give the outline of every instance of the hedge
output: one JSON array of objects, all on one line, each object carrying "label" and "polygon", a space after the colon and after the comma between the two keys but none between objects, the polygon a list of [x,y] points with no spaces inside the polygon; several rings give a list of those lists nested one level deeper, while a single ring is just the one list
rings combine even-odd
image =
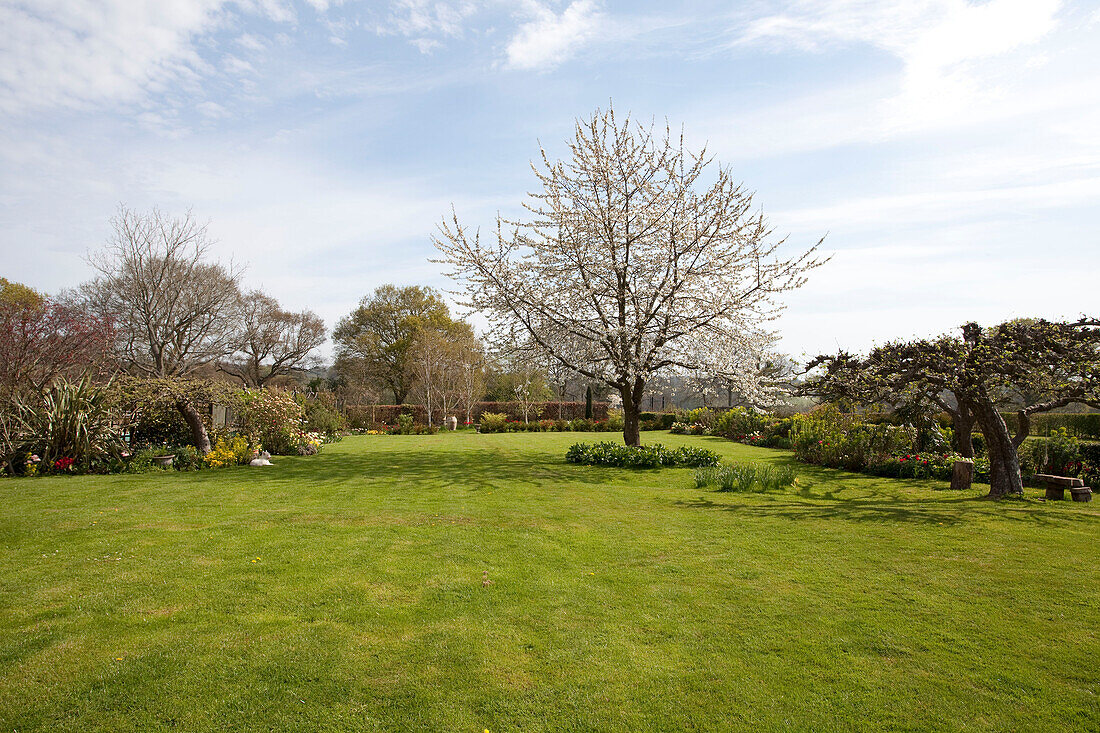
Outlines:
[{"label": "hedge", "polygon": [[[427,424],[427,409],[422,405],[415,404],[393,405],[369,405],[348,405],[345,410],[349,426],[356,429],[368,429],[383,425],[395,425],[400,414],[411,414],[416,424]],[[584,419],[585,415],[585,402],[561,402],[551,401],[531,404],[526,418],[531,422],[558,419],[560,403],[562,420]],[[478,402],[472,413],[473,422],[477,423],[483,413],[503,413],[511,420],[524,420],[522,403],[515,401],[503,402]],[[607,420],[609,406],[608,402],[593,402],[593,419],[600,421]],[[433,415],[434,421],[439,425],[443,416],[436,410]],[[461,423],[465,421],[464,411],[453,413]]]},{"label": "hedge", "polygon": [[[1049,437],[1056,429],[1065,428],[1070,435],[1080,438],[1096,440],[1100,440],[1100,413],[1043,413],[1030,416],[1030,435],[1040,437]],[[1015,413],[1001,413],[1011,431],[1015,431],[1019,419]]]}]

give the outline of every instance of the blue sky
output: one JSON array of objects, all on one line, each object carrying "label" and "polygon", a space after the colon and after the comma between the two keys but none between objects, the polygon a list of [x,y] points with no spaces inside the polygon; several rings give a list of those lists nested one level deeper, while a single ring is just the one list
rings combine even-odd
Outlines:
[{"label": "blue sky", "polygon": [[1065,318],[1100,309],[1100,3],[1050,0],[952,0],[696,3],[527,0],[521,2],[272,0],[0,0],[0,275],[52,292],[90,277],[83,255],[103,244],[116,205],[193,212],[210,223],[218,257],[247,263],[246,285],[263,288],[292,308],[312,308],[332,323],[381,282],[450,287],[430,259],[433,227],[453,204],[465,222],[490,227],[495,211],[514,212],[534,181],[528,165],[541,143],[560,154],[574,120],[613,100],[616,111],[683,127],[690,144],[707,148],[757,195],[757,202],[792,248],[805,248],[822,236],[834,259],[788,300],[780,346],[795,356],[944,331],[970,319],[989,322],[1025,314]]}]

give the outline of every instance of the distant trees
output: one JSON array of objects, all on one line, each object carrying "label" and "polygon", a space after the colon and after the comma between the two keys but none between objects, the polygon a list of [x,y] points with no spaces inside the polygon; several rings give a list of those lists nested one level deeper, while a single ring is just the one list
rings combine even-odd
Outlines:
[{"label": "distant trees", "polygon": [[429,288],[414,286],[402,287],[383,285],[364,298],[353,312],[339,321],[333,333],[336,349],[336,368],[339,373],[349,379],[358,379],[377,392],[389,391],[395,404],[403,404],[425,372],[424,359],[426,351],[434,351],[435,347],[425,334],[435,333],[446,337],[450,333],[462,338],[469,329],[468,325],[451,317],[449,310],[437,292]]},{"label": "distant trees", "polygon": [[[807,385],[807,392],[829,399],[844,399],[863,404],[889,404],[916,411],[923,405],[948,410],[956,418],[955,428],[967,446],[973,424],[983,433],[990,462],[990,497],[999,498],[1022,493],[1022,480],[1017,450],[1030,433],[1030,416],[1076,403],[1100,407],[1100,319],[1083,318],[1075,322],[1051,322],[1040,319],[1020,319],[985,328],[973,323],[963,325],[961,337],[945,335],[935,339],[891,343],[874,349],[864,358],[845,353],[817,357],[809,366],[822,369]],[[1015,436],[1000,413],[1006,409],[1016,413]]]},{"label": "distant trees", "polygon": [[241,380],[246,387],[262,387],[272,379],[310,368],[319,364],[313,352],[328,339],[324,320],[309,310],[294,313],[283,310],[275,299],[259,291],[251,291],[242,298],[242,319],[239,327],[238,348],[228,359],[218,363],[218,369]]},{"label": "distant trees", "polygon": [[[761,325],[777,314],[776,296],[800,286],[809,270],[820,264],[810,250],[787,260],[776,256],[782,241],[770,241],[770,231],[751,194],[734,181],[728,168],[710,169],[706,152],[692,153],[667,128],[660,137],[607,111],[577,122],[568,160],[552,162],[542,150],[543,167],[536,171],[542,191],[532,195],[527,221],[498,219],[493,241],[487,244],[459,223],[456,213],[442,223],[436,243],[454,278],[466,284],[468,305],[488,315],[494,340],[516,342],[529,338],[569,369],[612,387],[622,397],[625,443],[640,444],[639,411],[649,383],[662,372],[699,369],[711,354],[758,354],[771,342]],[[725,374],[742,376],[746,365],[737,360],[719,365]]]}]

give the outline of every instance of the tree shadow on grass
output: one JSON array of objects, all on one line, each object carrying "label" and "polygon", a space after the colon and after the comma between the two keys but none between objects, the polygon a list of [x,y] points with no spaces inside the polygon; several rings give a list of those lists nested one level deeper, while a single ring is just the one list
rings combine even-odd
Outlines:
[{"label": "tree shadow on grass", "polygon": [[1064,525],[1069,523],[1100,522],[1100,517],[1094,512],[1074,511],[1071,506],[1053,507],[1036,500],[1006,500],[993,503],[980,494],[970,493],[949,498],[922,499],[872,490],[863,490],[864,496],[847,498],[838,496],[836,491],[816,493],[809,487],[802,486],[795,492],[749,495],[764,501],[760,503],[721,502],[706,497],[676,502],[677,506],[692,509],[705,509],[728,512],[749,518],[774,517],[795,521],[832,519],[868,523],[910,523],[948,526],[992,518],[1029,522],[1041,525]]},{"label": "tree shadow on grass", "polygon": [[[260,468],[241,467],[231,470],[236,480],[274,485],[325,482],[335,485],[351,484],[405,487],[411,489],[462,487],[473,489],[501,487],[551,487],[578,483],[609,484],[621,479],[623,473],[610,469],[591,469],[566,463],[563,456],[537,455],[491,444],[464,446],[462,450],[451,449],[445,444],[393,443],[384,450],[356,451],[323,450],[320,455],[308,457],[273,456],[273,466]],[[226,471],[203,471],[193,475],[196,482],[221,482],[229,475]]]}]

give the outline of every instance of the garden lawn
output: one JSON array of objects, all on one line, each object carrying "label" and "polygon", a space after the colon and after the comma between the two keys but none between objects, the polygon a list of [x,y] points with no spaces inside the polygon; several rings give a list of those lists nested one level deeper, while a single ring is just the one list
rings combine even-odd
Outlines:
[{"label": "garden lawn", "polygon": [[[1100,724],[1100,503],[1042,503],[1033,489],[1026,500],[994,503],[944,490],[944,483],[882,479],[800,466],[796,487],[783,493],[742,495],[694,489],[690,469],[636,471],[565,464],[569,443],[617,436],[570,434],[465,434],[351,437],[310,458],[276,458],[274,467],[147,475],[0,480],[0,731],[303,730],[555,731],[560,730],[1098,730]],[[717,440],[645,432],[644,442],[710,447],[729,460],[790,461],[790,454]]]}]

